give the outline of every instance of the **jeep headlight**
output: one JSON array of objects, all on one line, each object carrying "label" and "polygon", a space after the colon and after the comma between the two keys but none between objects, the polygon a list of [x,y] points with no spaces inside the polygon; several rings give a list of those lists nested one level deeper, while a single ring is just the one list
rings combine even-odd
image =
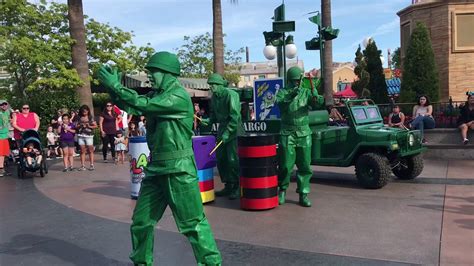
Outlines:
[{"label": "jeep headlight", "polygon": [[409,146],[413,146],[415,143],[415,136],[411,133],[409,134],[408,135],[408,142]]}]

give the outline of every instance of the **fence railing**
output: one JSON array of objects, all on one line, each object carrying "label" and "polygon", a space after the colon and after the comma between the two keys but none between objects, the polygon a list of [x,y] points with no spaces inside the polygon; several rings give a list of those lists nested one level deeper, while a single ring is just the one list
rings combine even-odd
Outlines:
[{"label": "fence railing", "polygon": [[[435,120],[437,128],[457,128],[457,121],[460,114],[460,107],[466,102],[462,101],[453,101],[451,102],[442,102],[432,103],[433,109],[433,117]],[[396,105],[400,106],[400,110],[406,115],[408,119],[411,119],[413,107],[417,104],[415,103],[396,103]],[[381,113],[384,118],[384,121],[387,121],[388,115],[391,113],[393,104],[378,104]]]}]

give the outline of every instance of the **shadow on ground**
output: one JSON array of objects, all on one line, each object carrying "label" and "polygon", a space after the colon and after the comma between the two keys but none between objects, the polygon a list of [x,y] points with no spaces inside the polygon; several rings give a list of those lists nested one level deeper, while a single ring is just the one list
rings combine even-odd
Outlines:
[{"label": "shadow on ground", "polygon": [[88,265],[130,265],[129,263],[118,261],[114,259],[108,258],[98,252],[78,246],[70,242],[54,238],[31,234],[21,234],[13,237],[9,242],[0,244],[0,254],[6,254],[20,256],[34,253],[48,255],[55,257],[63,261],[77,266]]}]

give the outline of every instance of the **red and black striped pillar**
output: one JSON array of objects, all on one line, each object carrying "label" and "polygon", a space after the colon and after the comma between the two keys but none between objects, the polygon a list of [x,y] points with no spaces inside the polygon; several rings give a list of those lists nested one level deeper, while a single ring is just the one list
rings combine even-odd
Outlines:
[{"label": "red and black striped pillar", "polygon": [[276,145],[277,139],[276,135],[270,134],[251,134],[239,137],[239,144],[238,151],[240,163],[241,208],[248,210],[262,210],[274,208],[278,206],[278,189],[277,166],[277,149]]}]

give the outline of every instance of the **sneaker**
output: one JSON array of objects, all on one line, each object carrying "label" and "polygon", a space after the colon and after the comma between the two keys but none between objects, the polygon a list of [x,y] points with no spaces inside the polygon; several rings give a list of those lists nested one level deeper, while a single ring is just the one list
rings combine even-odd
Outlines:
[{"label": "sneaker", "polygon": [[64,172],[68,172],[69,170],[69,168],[65,168],[61,171]]},{"label": "sneaker", "polygon": [[424,137],[422,140],[422,144],[427,144],[428,143],[426,139]]},{"label": "sneaker", "polygon": [[68,171],[72,171],[77,170],[75,168],[71,167],[70,168],[69,166]]},{"label": "sneaker", "polygon": [[51,157],[47,157],[46,160],[52,160],[52,158]]},{"label": "sneaker", "polygon": [[94,165],[92,165],[87,169],[90,171],[91,171],[95,170]]},{"label": "sneaker", "polygon": [[469,139],[465,138],[463,142],[464,145],[467,145],[469,143]]},{"label": "sneaker", "polygon": [[108,162],[106,158],[105,160],[104,158],[103,163],[107,163]]},{"label": "sneaker", "polygon": [[79,169],[78,167],[78,171],[84,171],[87,169],[83,166],[82,165]]}]

